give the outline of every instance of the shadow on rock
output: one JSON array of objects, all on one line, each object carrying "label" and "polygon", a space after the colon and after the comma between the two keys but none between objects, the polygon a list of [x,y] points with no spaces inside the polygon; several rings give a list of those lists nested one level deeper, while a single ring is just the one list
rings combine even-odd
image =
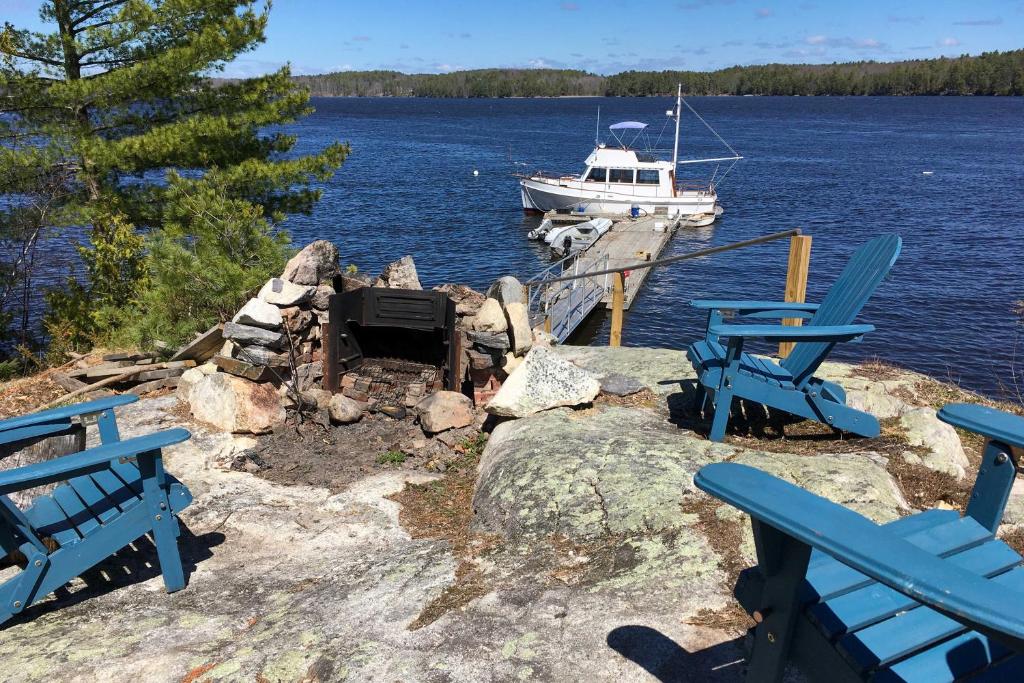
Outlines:
[{"label": "shadow on rock", "polygon": [[728,641],[691,653],[655,628],[638,625],[628,625],[613,629],[607,636],[607,645],[624,657],[634,662],[662,683],[684,683],[692,681],[735,681],[743,679],[742,637]]},{"label": "shadow on rock", "polygon": [[[0,626],[0,632],[15,624],[29,622],[43,614],[63,609],[134,584],[162,576],[155,546],[148,536],[143,536],[84,573],[79,577],[85,585],[76,587],[72,592],[65,585],[54,592],[55,600],[49,600],[31,607]],[[214,556],[211,549],[225,542],[225,535],[219,532],[209,532],[197,537],[179,520],[181,532],[178,542],[186,580],[186,591],[188,582],[198,563]]]}]

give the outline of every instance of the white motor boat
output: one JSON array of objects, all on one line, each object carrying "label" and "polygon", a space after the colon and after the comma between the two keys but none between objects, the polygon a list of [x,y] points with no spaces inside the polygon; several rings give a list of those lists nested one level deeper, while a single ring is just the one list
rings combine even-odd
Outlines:
[{"label": "white motor boat", "polygon": [[545,218],[542,222],[540,226],[530,231],[527,235],[529,239],[538,240],[543,239],[553,227],[553,224],[550,218]]},{"label": "white motor boat", "polygon": [[553,252],[558,256],[563,257],[590,248],[599,238],[610,230],[613,222],[607,218],[596,218],[589,221],[570,226],[568,230],[560,231],[556,237],[549,243]]},{"label": "white motor boat", "polygon": [[675,141],[671,154],[671,161],[658,158],[659,151],[646,144],[644,149],[635,148],[638,141],[647,141],[647,124],[636,121],[625,121],[608,126],[615,142],[610,145],[598,142],[586,161],[582,175],[518,174],[523,210],[531,213],[551,211],[587,215],[662,215],[670,217],[683,217],[695,214],[715,214],[717,199],[715,180],[716,173],[707,182],[682,182],[677,179],[676,168],[681,165],[731,162],[723,177],[741,157],[712,129],[708,127],[729,150],[733,156],[702,159],[679,159],[679,127],[684,102],[679,86],[675,108],[666,113],[675,120]]},{"label": "white motor boat", "polygon": [[715,211],[710,213],[701,213],[688,216],[682,220],[682,226],[694,228],[699,227],[705,227],[711,225],[723,212],[722,207],[716,207]]}]

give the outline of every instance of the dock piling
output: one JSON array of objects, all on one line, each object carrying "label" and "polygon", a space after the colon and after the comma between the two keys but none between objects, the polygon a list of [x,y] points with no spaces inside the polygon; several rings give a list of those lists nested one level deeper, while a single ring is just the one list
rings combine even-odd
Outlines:
[{"label": "dock piling", "polygon": [[[785,302],[805,302],[812,240],[810,235],[799,234],[791,237],[786,284],[784,298]],[[778,353],[781,358],[786,358],[794,346],[794,342],[785,341],[780,343]],[[802,320],[798,318],[787,318],[782,321],[783,325],[798,326],[802,325]]]},{"label": "dock piling", "polygon": [[617,347],[621,346],[621,341],[623,322],[624,296],[625,291],[624,280],[624,275],[622,271],[612,274],[611,324],[610,325],[609,346],[613,347]]}]

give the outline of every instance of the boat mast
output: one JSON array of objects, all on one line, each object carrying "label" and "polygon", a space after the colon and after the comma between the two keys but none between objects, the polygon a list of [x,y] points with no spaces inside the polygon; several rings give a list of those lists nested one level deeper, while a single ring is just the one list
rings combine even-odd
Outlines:
[{"label": "boat mast", "polygon": [[675,136],[672,166],[673,177],[674,179],[677,167],[680,129],[681,109],[682,100],[681,97],[681,83],[679,83],[677,91],[677,100],[675,108]]}]

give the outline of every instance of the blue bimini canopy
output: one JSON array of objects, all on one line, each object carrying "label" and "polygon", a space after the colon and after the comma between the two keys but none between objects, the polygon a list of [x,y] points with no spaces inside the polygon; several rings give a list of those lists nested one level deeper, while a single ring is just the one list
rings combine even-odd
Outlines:
[{"label": "blue bimini canopy", "polygon": [[635,121],[626,121],[609,125],[609,130],[635,129],[643,129],[647,127],[647,124]]}]

